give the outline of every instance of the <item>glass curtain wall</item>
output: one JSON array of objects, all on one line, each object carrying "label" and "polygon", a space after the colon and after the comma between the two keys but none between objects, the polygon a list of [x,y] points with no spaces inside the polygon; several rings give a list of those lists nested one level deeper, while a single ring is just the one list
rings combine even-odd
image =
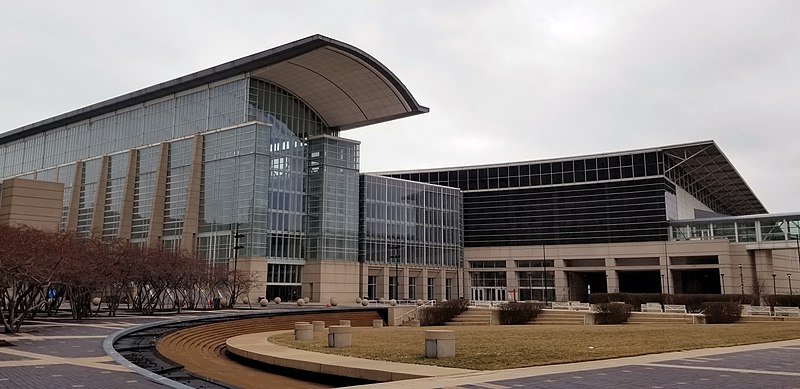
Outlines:
[{"label": "glass curtain wall", "polygon": [[108,161],[107,178],[107,184],[105,190],[105,196],[104,211],[102,235],[104,240],[110,240],[118,236],[119,230],[119,226],[122,207],[123,196],[129,164],[130,157],[130,153],[118,153],[110,156]]},{"label": "glass curtain wall", "polygon": [[147,241],[152,213],[155,186],[156,184],[156,171],[158,170],[160,157],[160,147],[156,146],[152,146],[138,150],[136,161],[136,176],[134,182],[134,188],[131,236],[131,243],[145,244]]},{"label": "glass curtain wall", "polygon": [[354,141],[327,136],[310,139],[308,149],[308,221],[307,260],[335,260],[356,261],[358,257],[358,185],[359,143]]},{"label": "glass curtain wall", "polygon": [[373,175],[361,175],[360,181],[361,233],[359,256],[361,261],[377,264],[394,264],[439,267],[458,267],[462,258],[461,239],[461,193],[458,189],[437,186]]},{"label": "glass curtain wall", "polygon": [[166,180],[164,203],[164,223],[162,245],[167,248],[176,249],[180,248],[186,209],[186,204],[188,192],[188,184],[192,158],[194,139],[189,138],[169,143],[168,148]]}]

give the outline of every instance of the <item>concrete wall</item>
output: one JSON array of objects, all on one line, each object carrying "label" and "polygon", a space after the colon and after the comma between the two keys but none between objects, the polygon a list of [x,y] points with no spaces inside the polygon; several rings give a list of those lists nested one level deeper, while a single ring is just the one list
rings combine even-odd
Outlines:
[{"label": "concrete wall", "polygon": [[[619,292],[618,271],[656,271],[664,275],[662,287],[670,293],[675,293],[677,280],[673,279],[674,273],[683,270],[715,270],[724,275],[725,293],[733,294],[740,293],[744,284],[744,293],[753,293],[758,289],[763,294],[773,293],[773,274],[775,274],[775,289],[778,294],[788,294],[789,273],[793,273],[792,287],[794,292],[800,292],[800,265],[797,250],[748,249],[746,244],[731,243],[723,239],[660,242],[567,245],[539,246],[465,248],[466,272],[482,270],[469,268],[469,263],[473,261],[504,261],[505,268],[485,269],[491,271],[506,271],[506,290],[509,295],[520,286],[515,271],[538,270],[526,268],[516,269],[516,260],[541,260],[545,251],[547,260],[554,260],[554,267],[546,269],[555,273],[555,287],[556,300],[565,301],[570,298],[568,280],[570,272],[605,272],[608,292]],[[677,263],[676,258],[716,256],[719,264],[690,265]],[[572,260],[593,259],[599,266],[571,266]],[[657,263],[638,266],[634,265],[637,261]],[[464,278],[470,289],[470,277],[468,273]],[[621,266],[621,259],[628,259],[627,265]]]},{"label": "concrete wall", "polygon": [[359,295],[359,263],[351,261],[314,261],[305,263],[303,268],[302,281],[302,295],[310,297],[313,302],[329,303],[331,297],[335,297],[339,303],[354,302]]},{"label": "concrete wall", "polygon": [[25,225],[42,230],[55,231],[59,228],[63,203],[64,185],[60,183],[15,178],[6,180],[2,183],[2,198],[0,198],[0,225]]}]

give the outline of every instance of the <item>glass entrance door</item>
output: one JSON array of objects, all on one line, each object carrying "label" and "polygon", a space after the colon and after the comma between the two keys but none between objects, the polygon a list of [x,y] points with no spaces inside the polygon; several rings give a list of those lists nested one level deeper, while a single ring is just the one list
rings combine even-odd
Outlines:
[{"label": "glass entrance door", "polygon": [[507,292],[505,287],[472,287],[471,290],[471,299],[474,301],[483,301],[490,302],[503,301],[507,301]]}]

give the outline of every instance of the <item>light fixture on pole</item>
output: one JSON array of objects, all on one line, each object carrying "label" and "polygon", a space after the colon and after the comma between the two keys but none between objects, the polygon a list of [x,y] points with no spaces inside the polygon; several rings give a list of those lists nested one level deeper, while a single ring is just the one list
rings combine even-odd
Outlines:
[{"label": "light fixture on pole", "polygon": [[390,298],[399,299],[399,262],[401,257],[400,250],[401,246],[395,244],[390,247],[392,254],[390,255],[390,259],[393,259],[395,263],[395,277],[394,294],[394,298],[390,292]]},{"label": "light fixture on pole", "polygon": [[776,274],[772,274],[773,282],[773,295],[776,295],[776,276],[777,276]]},{"label": "light fixture on pole", "polygon": [[791,273],[787,273],[788,280],[789,286],[789,292],[790,296],[794,294],[793,293],[791,281]]},{"label": "light fixture on pole", "polygon": [[233,307],[236,301],[237,297],[238,270],[237,266],[238,264],[238,252],[245,247],[239,244],[239,239],[244,238],[246,235],[239,233],[239,223],[236,223],[234,232],[233,237],[233,241],[234,245],[232,246],[233,254],[234,266],[232,292],[231,301],[230,306]]}]

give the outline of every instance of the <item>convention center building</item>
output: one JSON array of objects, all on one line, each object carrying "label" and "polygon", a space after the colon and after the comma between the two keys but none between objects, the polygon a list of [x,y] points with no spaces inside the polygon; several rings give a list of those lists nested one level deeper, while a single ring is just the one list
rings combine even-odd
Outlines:
[{"label": "convention center building", "polygon": [[452,168],[380,173],[392,177],[459,188],[463,194],[465,275],[469,298],[480,301],[511,300],[586,301],[591,293],[605,292],[658,293],[730,293],[791,294],[791,274],[800,275],[800,213],[770,215],[728,159],[712,140],[622,152],[545,160]]},{"label": "convention center building", "polygon": [[341,137],[342,131],[428,112],[389,69],[360,49],[326,37],[317,35],[2,133],[0,137],[0,173],[3,199],[0,222],[23,222],[32,226],[73,231],[79,234],[190,251],[209,262],[259,274],[261,280],[250,296],[280,297],[286,301],[308,296],[314,301],[355,301],[357,296],[427,299],[454,298],[460,289],[458,270],[462,262],[461,193],[457,188],[359,174],[359,142]]},{"label": "convention center building", "polygon": [[212,264],[258,274],[259,282],[249,295],[290,300],[308,296],[314,302],[354,301],[356,297],[410,299],[450,299],[462,296],[477,301],[532,300],[586,300],[592,292],[718,293],[791,292],[791,274],[800,274],[800,214],[770,215],[716,143],[708,141],[586,156],[490,165],[363,174],[359,170],[359,142],[339,136],[343,131],[428,112],[390,70],[358,47],[317,35],[127,94],[0,134],[0,223],[16,223],[191,252]]}]

